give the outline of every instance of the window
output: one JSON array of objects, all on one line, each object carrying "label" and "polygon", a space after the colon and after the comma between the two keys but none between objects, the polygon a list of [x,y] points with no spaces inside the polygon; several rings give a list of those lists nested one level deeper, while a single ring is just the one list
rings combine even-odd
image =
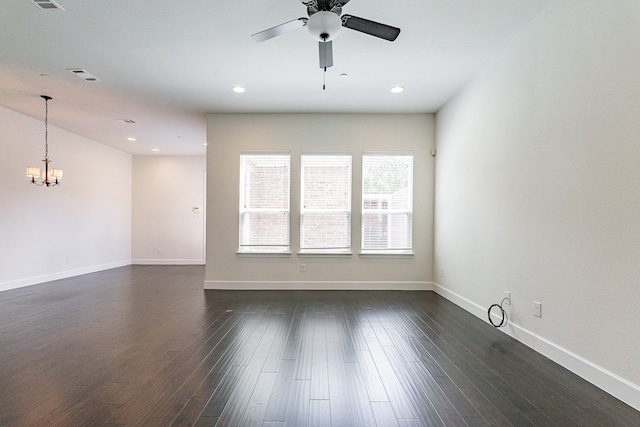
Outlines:
[{"label": "window", "polygon": [[300,230],[300,252],[327,253],[349,253],[351,249],[351,190],[352,162],[351,155],[313,154],[302,154],[301,159],[301,207]]},{"label": "window", "polygon": [[390,253],[407,254],[412,252],[412,216],[413,194],[413,158],[412,154],[363,153],[362,222],[362,253]]},{"label": "window", "polygon": [[290,251],[289,221],[290,215],[290,154],[245,154],[240,156],[240,195],[239,218],[239,252],[285,253]]}]

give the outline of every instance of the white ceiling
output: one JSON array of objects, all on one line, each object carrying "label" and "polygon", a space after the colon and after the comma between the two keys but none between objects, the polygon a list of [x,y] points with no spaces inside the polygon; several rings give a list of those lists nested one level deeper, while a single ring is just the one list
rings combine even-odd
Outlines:
[{"label": "white ceiling", "polygon": [[[327,90],[322,90],[323,73],[318,66],[318,46],[304,28],[261,43],[254,42],[249,35],[307,14],[305,6],[298,0],[251,0],[237,1],[199,0],[117,0],[99,1],[55,0],[65,11],[45,12],[28,0],[4,1],[0,12],[0,105],[41,120],[44,115],[43,93],[53,97],[49,105],[49,123],[132,154],[150,155],[152,146],[160,149],[159,155],[205,155],[206,113],[234,112],[435,112],[551,0],[409,0],[394,2],[379,0],[350,0],[342,12],[399,27],[402,31],[394,43],[346,29],[333,42],[334,66],[326,71]],[[102,81],[88,83],[69,72],[68,68],[84,68]],[[235,94],[231,89],[235,84],[246,87],[245,94]],[[402,94],[389,93],[394,84],[407,88]],[[122,124],[116,119],[133,119],[137,124]],[[127,137],[136,137],[136,142],[127,141]],[[338,78],[344,72],[349,78]]]}]

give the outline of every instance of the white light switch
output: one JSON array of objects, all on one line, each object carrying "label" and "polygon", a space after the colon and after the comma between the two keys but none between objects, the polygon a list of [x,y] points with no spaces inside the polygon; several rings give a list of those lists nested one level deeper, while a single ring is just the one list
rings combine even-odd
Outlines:
[{"label": "white light switch", "polygon": [[192,209],[193,213],[200,213],[200,208],[198,207],[193,207]]}]

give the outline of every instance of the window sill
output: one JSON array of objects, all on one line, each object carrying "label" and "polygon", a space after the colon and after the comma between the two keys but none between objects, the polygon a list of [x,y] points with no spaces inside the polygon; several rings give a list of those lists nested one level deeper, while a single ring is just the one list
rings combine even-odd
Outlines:
[{"label": "window sill", "polygon": [[376,252],[372,251],[360,252],[360,258],[414,258],[414,251],[404,251],[386,252],[382,251]]},{"label": "window sill", "polygon": [[292,254],[289,252],[236,252],[237,256],[243,258],[290,258]]},{"label": "window sill", "polygon": [[298,252],[297,256],[302,257],[328,257],[326,258],[335,257],[350,257],[353,255],[352,252],[321,252],[323,251],[316,252],[310,251],[308,252]]}]

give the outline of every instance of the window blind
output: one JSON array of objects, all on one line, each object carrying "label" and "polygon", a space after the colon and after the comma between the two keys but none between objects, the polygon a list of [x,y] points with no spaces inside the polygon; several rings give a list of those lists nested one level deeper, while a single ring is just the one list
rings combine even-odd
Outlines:
[{"label": "window blind", "polygon": [[408,252],[412,250],[412,218],[413,196],[413,156],[408,154],[363,153],[362,217],[362,252],[375,252],[398,253]]},{"label": "window blind", "polygon": [[351,200],[352,160],[351,155],[337,154],[302,154],[301,159],[301,208],[300,231],[300,246],[301,252],[319,252],[334,253],[349,252],[351,248]]},{"label": "window blind", "polygon": [[240,158],[239,248],[240,252],[288,252],[290,248],[290,154],[242,154]]}]

